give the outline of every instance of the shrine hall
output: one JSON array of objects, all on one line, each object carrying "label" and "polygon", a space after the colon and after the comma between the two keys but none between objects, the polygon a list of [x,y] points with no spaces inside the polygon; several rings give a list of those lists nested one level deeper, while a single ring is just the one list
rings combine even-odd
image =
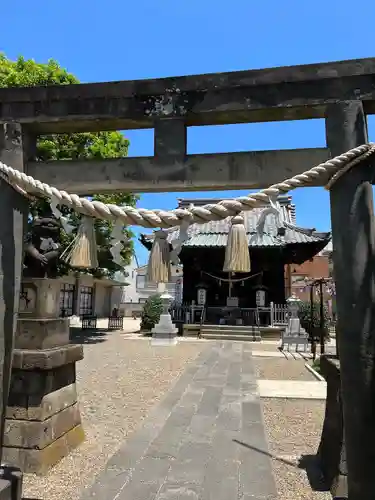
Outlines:
[{"label": "shrine hall", "polygon": [[[272,205],[265,205],[243,213],[250,255],[251,269],[249,273],[227,273],[222,270],[230,225],[230,217],[223,220],[191,225],[187,230],[188,238],[183,242],[179,257],[183,267],[183,285],[182,302],[187,305],[195,304],[218,310],[225,308],[253,309],[259,307],[267,307],[271,304],[285,304],[286,298],[285,274],[289,264],[300,264],[312,258],[324,248],[330,240],[330,233],[317,231],[313,228],[301,228],[296,223],[296,209],[291,196],[279,196],[276,203]],[[185,208],[192,204],[196,206],[219,202],[219,199],[179,199],[178,208]],[[151,249],[154,234],[148,235],[142,234],[140,240],[147,249]],[[179,227],[167,230],[169,243],[179,238]]]}]

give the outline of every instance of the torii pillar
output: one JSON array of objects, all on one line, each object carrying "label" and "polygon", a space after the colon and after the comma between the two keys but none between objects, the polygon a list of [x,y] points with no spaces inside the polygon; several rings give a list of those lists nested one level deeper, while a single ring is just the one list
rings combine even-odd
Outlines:
[{"label": "torii pillar", "polygon": [[[0,459],[3,450],[6,410],[10,386],[14,338],[16,328],[23,260],[23,251],[24,229],[27,223],[28,207],[28,200],[11,187],[4,179],[0,178],[0,214],[1,218],[0,229],[0,388],[1,392],[0,405]],[[0,124],[0,161],[22,171],[24,170],[26,145],[26,137],[20,125],[15,123]],[[20,500],[22,493],[22,473],[14,467],[1,466],[0,498],[5,500]]]},{"label": "torii pillar", "polygon": [[[360,500],[374,498],[375,490],[375,296],[375,224],[372,186],[374,179],[375,158],[371,155],[370,159],[354,167],[337,180],[330,192],[333,245],[333,258],[336,286],[338,319],[337,326],[337,337],[341,376],[341,391],[343,407],[344,437],[346,453],[348,496],[349,500]],[[326,126],[327,144],[330,149],[332,158],[368,141],[366,116],[361,101],[346,101],[328,106],[326,113]],[[340,498],[346,497],[340,493]]]}]

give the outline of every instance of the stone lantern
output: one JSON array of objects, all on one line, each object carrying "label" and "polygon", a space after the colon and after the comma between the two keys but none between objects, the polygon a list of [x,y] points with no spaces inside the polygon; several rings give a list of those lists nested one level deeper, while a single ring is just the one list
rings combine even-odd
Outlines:
[{"label": "stone lantern", "polygon": [[296,344],[296,352],[298,349],[299,345],[303,345],[305,350],[307,349],[308,341],[308,335],[306,331],[301,327],[300,320],[298,314],[302,301],[296,296],[293,295],[286,300],[288,308],[289,313],[289,317],[288,324],[282,334],[282,342],[281,349],[283,349],[285,344]]},{"label": "stone lantern", "polygon": [[288,309],[290,315],[288,325],[290,332],[299,334],[301,331],[300,319],[298,314],[301,306],[302,301],[296,296],[293,295],[286,300]]},{"label": "stone lantern", "polygon": [[298,314],[301,304],[302,301],[297,297],[293,295],[286,300],[288,308],[288,310],[292,319],[297,318],[298,318]]}]

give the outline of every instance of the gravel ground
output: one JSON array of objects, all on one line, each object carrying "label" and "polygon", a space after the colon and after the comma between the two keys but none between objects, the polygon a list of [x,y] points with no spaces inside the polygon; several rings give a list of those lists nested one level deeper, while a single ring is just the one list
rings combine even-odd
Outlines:
[{"label": "gravel ground", "polygon": [[273,343],[255,342],[251,344],[252,350],[255,351],[265,351],[280,352],[279,350],[280,344],[281,346],[281,341],[276,341]]},{"label": "gravel ground", "polygon": [[272,358],[261,358],[255,357],[253,358],[256,375],[258,379],[275,380],[291,380],[312,381],[316,381],[316,378],[309,372],[305,366],[305,360],[298,359]]},{"label": "gravel ground", "polygon": [[[77,364],[77,381],[80,407],[86,438],[85,442],[57,465],[45,476],[25,475],[23,496],[45,500],[77,500],[81,495],[83,490],[93,483],[96,475],[102,470],[110,457],[119,449],[126,437],[138,427],[149,411],[162,397],[185,368],[187,363],[196,357],[206,345],[197,343],[185,343],[170,347],[151,347],[148,340],[128,340],[124,334],[119,332],[112,332],[98,336],[95,343],[95,336],[88,338],[84,348],[85,359]],[[128,322],[128,326],[132,324],[135,332],[134,323]]]},{"label": "gravel ground", "polygon": [[305,400],[301,401],[282,399],[262,399],[263,412],[266,431],[268,435],[271,453],[275,458],[273,462],[275,476],[280,500],[327,500],[332,498],[328,491],[318,491],[324,489],[319,473],[314,466],[314,458],[319,444],[325,409],[325,403],[321,401]]}]

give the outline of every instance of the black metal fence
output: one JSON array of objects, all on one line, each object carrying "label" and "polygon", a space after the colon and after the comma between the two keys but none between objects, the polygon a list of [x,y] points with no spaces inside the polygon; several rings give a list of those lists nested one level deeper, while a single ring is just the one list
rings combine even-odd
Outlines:
[{"label": "black metal fence", "polygon": [[172,304],[169,310],[170,313],[173,321],[182,321],[186,322],[186,313],[190,310],[190,306],[184,305],[182,305]]},{"label": "black metal fence", "polygon": [[97,316],[95,315],[83,315],[81,316],[82,324],[82,330],[92,330],[97,328]]},{"label": "black metal fence", "polygon": [[172,304],[169,310],[173,322],[178,330],[179,335],[182,335],[183,331],[183,326],[187,321],[186,319],[190,309],[190,306],[184,305]]},{"label": "black metal fence", "polygon": [[233,325],[256,326],[268,326],[272,324],[272,321],[270,308],[248,308],[226,307],[207,307],[205,315],[205,324],[222,324]]},{"label": "black metal fence", "polygon": [[108,330],[123,330],[123,325],[124,317],[122,316],[110,316],[108,319]]}]

